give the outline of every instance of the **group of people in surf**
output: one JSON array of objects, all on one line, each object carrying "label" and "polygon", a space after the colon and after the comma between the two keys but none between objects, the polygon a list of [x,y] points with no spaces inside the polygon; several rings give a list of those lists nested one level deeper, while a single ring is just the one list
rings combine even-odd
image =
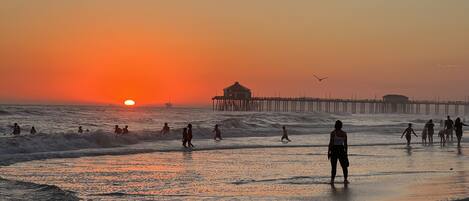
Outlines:
[{"label": "group of people in surf", "polygon": [[[185,148],[190,147],[195,147],[192,143],[192,137],[193,139],[192,130],[192,124],[188,124],[187,127],[182,128],[182,140],[183,144],[182,144]],[[212,131],[214,134],[214,140],[217,141],[223,140],[223,139],[221,135],[221,131],[218,124],[215,124],[214,128]],[[287,134],[286,126],[282,126],[283,134],[280,141],[283,142],[291,142],[291,141],[288,137],[288,132]],[[161,131],[160,130],[160,134],[167,134],[170,132],[170,128],[168,125],[168,123],[164,123],[164,125]]]},{"label": "group of people in surf", "polygon": [[114,133],[116,137],[121,135],[125,135],[129,133],[128,126],[129,125],[125,125],[125,127],[124,128],[120,128],[119,125],[115,125],[114,129]]},{"label": "group of people in surf", "polygon": [[[190,147],[194,147],[194,145],[192,143],[193,134],[192,133],[192,124],[188,124],[186,128],[185,126],[182,130],[182,145],[186,148]],[[221,132],[217,123],[214,127],[213,131],[215,134],[213,139],[216,141],[223,140],[223,139],[221,136]],[[171,133],[170,132],[170,128],[168,124],[169,123],[164,123],[164,125],[160,132],[160,134],[164,134],[163,135]]]},{"label": "group of people in surf", "polygon": [[[455,131],[458,143],[458,148],[460,145],[463,133],[463,126],[469,126],[460,120],[462,119],[458,117],[454,122],[448,115],[447,118],[444,122],[441,119],[440,126],[440,131],[438,132],[438,136],[440,139],[440,145],[444,147],[447,142],[453,142],[453,133]],[[425,125],[422,131],[421,138],[422,136],[422,144],[427,146],[427,137],[428,139],[428,144],[433,144],[433,140],[434,130],[435,125],[431,118]],[[407,145],[410,145],[411,141],[412,134],[418,137],[418,136],[413,129],[411,123],[409,123],[407,128],[404,131],[401,136],[401,139],[405,135],[407,141]]]},{"label": "group of people in surf", "polygon": [[[13,130],[11,134],[17,136],[21,134],[21,128],[18,123],[14,123],[13,127],[12,125]],[[30,130],[30,134],[36,134],[37,132],[34,126],[32,126]]]}]

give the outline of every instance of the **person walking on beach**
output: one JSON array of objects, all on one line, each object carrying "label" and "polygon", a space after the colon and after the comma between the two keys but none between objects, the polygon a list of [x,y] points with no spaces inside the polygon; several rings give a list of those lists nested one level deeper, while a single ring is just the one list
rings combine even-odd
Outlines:
[{"label": "person walking on beach", "polygon": [[427,133],[429,142],[429,144],[433,144],[434,127],[434,124],[431,118],[426,124]]},{"label": "person walking on beach", "polygon": [[287,142],[291,142],[291,141],[288,137],[288,132],[287,134],[286,126],[282,126],[283,134],[283,136],[281,138],[281,142],[284,142],[284,139],[288,140],[287,141]]},{"label": "person walking on beach", "polygon": [[188,137],[187,128],[183,128],[182,137],[182,143],[184,144],[182,144],[186,149],[187,147],[187,145],[186,145],[188,141]]},{"label": "person walking on beach", "polygon": [[160,134],[164,134],[162,135],[169,133],[170,131],[170,126],[169,128],[168,123],[164,123],[164,125],[161,131],[160,130]]},{"label": "person walking on beach", "polygon": [[342,130],[342,122],[338,119],[335,124],[335,129],[331,132],[330,136],[330,140],[328,148],[328,158],[331,163],[331,183],[333,186],[335,180],[337,165],[337,161],[339,160],[341,166],[343,171],[344,180],[344,184],[349,184],[348,177],[348,168],[349,164],[347,151],[347,133]]},{"label": "person walking on beach", "polygon": [[447,133],[446,134],[446,141],[449,141],[450,135],[451,137],[451,143],[453,140],[453,134],[454,124],[453,120],[451,120],[450,116],[447,116],[447,120],[445,122],[445,128]]},{"label": "person walking on beach", "polygon": [[194,147],[194,146],[191,142],[193,137],[192,132],[192,124],[188,124],[187,129],[188,127],[187,132],[187,142],[189,147]]},{"label": "person walking on beach", "polygon": [[455,121],[454,127],[455,127],[456,136],[458,141],[458,147],[460,147],[460,143],[462,138],[463,132],[463,128],[461,127],[465,126],[469,126],[469,125],[466,124],[460,121],[462,120],[458,117]]},{"label": "person walking on beach", "polygon": [[82,126],[79,126],[78,130],[78,134],[79,132],[80,134],[84,132],[83,131]]},{"label": "person walking on beach", "polygon": [[211,131],[215,133],[214,140],[218,140],[216,139],[222,140],[221,133],[220,128],[219,130],[218,124],[216,124],[213,131]]},{"label": "person walking on beach", "polygon": [[20,135],[21,134],[21,130],[20,126],[16,123],[14,123],[13,130],[13,135]]},{"label": "person walking on beach", "polygon": [[412,128],[412,124],[410,123],[409,123],[407,128],[404,131],[401,136],[401,140],[405,134],[407,142],[407,146],[409,146],[411,141],[411,136],[412,132],[416,137],[418,137],[417,135]]},{"label": "person walking on beach", "polygon": [[34,134],[38,133],[37,132],[34,126],[33,125],[30,131],[30,134],[34,135]]}]

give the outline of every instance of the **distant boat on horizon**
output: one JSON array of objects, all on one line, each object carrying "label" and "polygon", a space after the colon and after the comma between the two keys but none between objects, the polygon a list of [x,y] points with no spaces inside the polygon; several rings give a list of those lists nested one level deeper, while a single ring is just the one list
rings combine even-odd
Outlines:
[{"label": "distant boat on horizon", "polygon": [[173,106],[174,105],[170,102],[166,102],[168,103],[165,103],[165,107],[168,108],[172,108]]}]

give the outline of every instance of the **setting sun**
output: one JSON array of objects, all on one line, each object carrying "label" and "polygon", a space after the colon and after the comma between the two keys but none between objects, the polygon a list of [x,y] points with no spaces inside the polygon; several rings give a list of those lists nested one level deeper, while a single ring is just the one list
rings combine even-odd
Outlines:
[{"label": "setting sun", "polygon": [[125,100],[124,103],[126,106],[131,106],[135,105],[135,101],[128,99],[130,100]]}]

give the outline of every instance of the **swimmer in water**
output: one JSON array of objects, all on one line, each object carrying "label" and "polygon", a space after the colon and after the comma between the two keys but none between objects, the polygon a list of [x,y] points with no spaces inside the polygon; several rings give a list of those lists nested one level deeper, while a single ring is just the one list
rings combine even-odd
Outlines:
[{"label": "swimmer in water", "polygon": [[34,135],[34,134],[38,133],[37,132],[34,126],[33,125],[30,131],[30,134]]}]

